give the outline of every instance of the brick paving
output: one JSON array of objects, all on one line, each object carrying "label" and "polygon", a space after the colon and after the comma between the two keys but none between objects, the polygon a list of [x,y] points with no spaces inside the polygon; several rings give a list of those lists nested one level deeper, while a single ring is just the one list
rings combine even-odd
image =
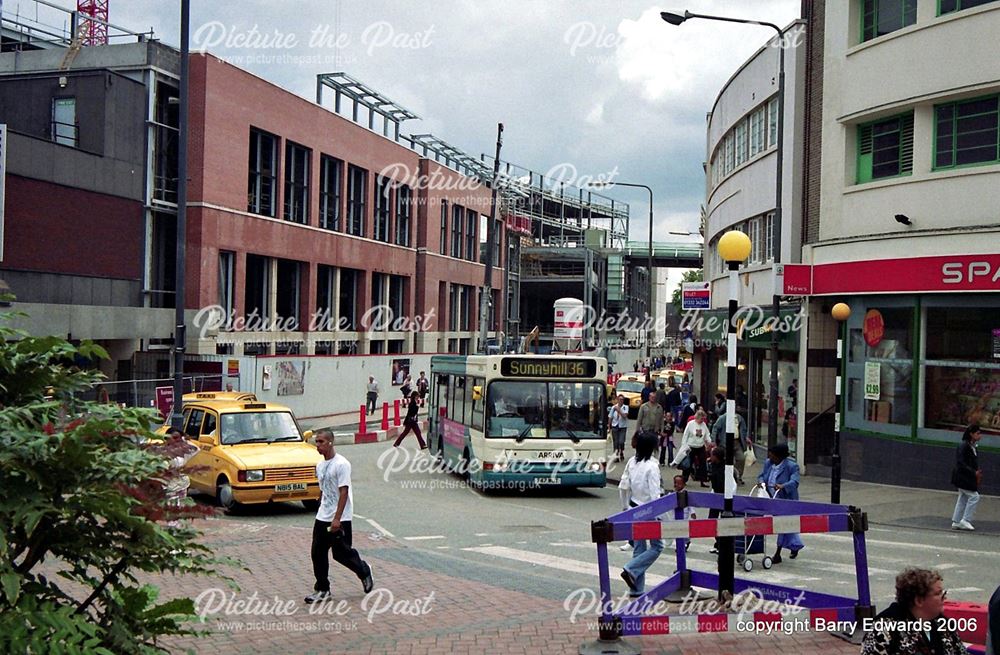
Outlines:
[{"label": "brick paving", "polygon": [[[211,614],[203,627],[213,631],[207,637],[166,639],[161,645],[176,653],[272,654],[277,653],[324,654],[331,653],[412,654],[493,653],[576,653],[581,644],[596,639],[596,630],[582,618],[573,624],[561,601],[511,589],[511,583],[499,577],[492,583],[463,579],[459,567],[428,560],[448,557],[429,551],[418,551],[429,561],[427,568],[399,563],[401,551],[409,546],[389,539],[375,539],[367,533],[356,532],[355,545],[374,568],[377,591],[366,599],[355,577],[335,563],[330,563],[334,602],[315,615],[302,600],[312,585],[310,558],[311,519],[304,514],[301,527],[287,528],[228,520],[205,521],[203,541],[222,554],[240,558],[250,570],[230,572],[242,588],[236,593],[212,579],[163,575],[151,579],[162,588],[161,599],[183,594],[194,597],[214,587],[235,595],[235,600],[279,601],[288,614],[248,615]],[[695,635],[628,638],[645,653],[739,654],[787,652],[803,655],[858,653],[858,648],[827,634],[803,633],[791,635],[757,636],[746,634]],[[398,609],[420,611],[419,599],[430,611],[418,616],[376,611],[396,602]],[[340,599],[344,601],[339,614],[333,610]]]}]

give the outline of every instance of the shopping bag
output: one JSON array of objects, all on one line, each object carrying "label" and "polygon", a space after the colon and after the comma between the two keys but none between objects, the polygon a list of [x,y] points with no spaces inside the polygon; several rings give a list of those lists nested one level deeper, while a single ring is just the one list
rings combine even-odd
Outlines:
[{"label": "shopping bag", "polygon": [[757,461],[752,443],[745,454],[745,459],[744,468],[748,468],[753,466]]}]

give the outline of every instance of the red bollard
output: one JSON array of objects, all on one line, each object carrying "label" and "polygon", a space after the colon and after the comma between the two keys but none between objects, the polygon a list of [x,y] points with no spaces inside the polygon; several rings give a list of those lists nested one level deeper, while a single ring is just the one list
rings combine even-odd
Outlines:
[{"label": "red bollard", "polygon": [[383,406],[381,428],[383,430],[389,430],[389,414],[388,403],[384,401]]},{"label": "red bollard", "polygon": [[400,414],[400,399],[395,399],[394,402],[394,416],[393,425],[397,427],[401,425]]},{"label": "red bollard", "polygon": [[367,433],[367,405],[361,405],[359,410],[360,414],[359,419],[359,433]]}]

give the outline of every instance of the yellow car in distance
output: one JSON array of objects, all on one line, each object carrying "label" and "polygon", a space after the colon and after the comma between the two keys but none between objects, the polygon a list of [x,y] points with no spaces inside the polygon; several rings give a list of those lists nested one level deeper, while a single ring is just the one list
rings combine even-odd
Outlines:
[{"label": "yellow car in distance", "polygon": [[645,385],[645,376],[641,374],[627,374],[618,379],[615,386],[615,394],[624,396],[629,408],[629,419],[635,419],[642,403],[641,396],[642,391]]},{"label": "yellow car in distance", "polygon": [[658,389],[661,382],[665,385],[665,389],[669,391],[672,382],[678,386],[682,385],[686,377],[686,373],[682,371],[670,369],[665,369],[652,374],[656,389]]},{"label": "yellow car in distance", "polygon": [[279,404],[230,400],[204,399],[184,404],[182,429],[191,443],[200,449],[187,465],[195,471],[188,474],[191,481],[191,492],[212,495],[220,506],[230,510],[238,505],[288,501],[301,501],[308,509],[315,510],[319,505],[320,491],[315,471],[316,464],[323,459],[315,447],[305,441],[290,409]]}]

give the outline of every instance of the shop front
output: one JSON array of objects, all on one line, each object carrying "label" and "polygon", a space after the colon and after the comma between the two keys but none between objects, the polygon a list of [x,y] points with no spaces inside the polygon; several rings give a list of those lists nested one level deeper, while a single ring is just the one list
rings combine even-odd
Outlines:
[{"label": "shop front", "polygon": [[[944,256],[804,266],[793,275],[801,295],[810,295],[810,301],[846,302],[852,311],[843,329],[845,338],[842,453],[845,478],[950,490],[950,473],[954,460],[954,449],[967,425],[980,424],[983,437],[979,444],[980,464],[989,471],[998,464],[1000,447],[1000,255]],[[982,492],[993,493],[1000,491],[996,476],[984,476]],[[804,394],[813,394],[813,378],[810,374]],[[829,331],[838,329],[832,318],[826,315]],[[823,327],[810,326],[810,338]],[[790,291],[786,265],[786,294]]]},{"label": "shop front", "polygon": [[[738,412],[747,420],[751,438],[757,443],[768,443],[771,356],[770,349],[774,325],[769,308],[743,308],[737,319],[737,377],[734,397]],[[798,410],[800,306],[794,305],[781,307],[777,329],[779,336],[778,347],[778,443],[787,443],[792,454],[796,453],[799,441]],[[714,403],[714,394],[719,393],[729,396],[727,385],[726,339],[728,311],[724,310],[702,311],[697,338],[699,359],[695,370],[700,368],[701,400],[708,410]]]}]

